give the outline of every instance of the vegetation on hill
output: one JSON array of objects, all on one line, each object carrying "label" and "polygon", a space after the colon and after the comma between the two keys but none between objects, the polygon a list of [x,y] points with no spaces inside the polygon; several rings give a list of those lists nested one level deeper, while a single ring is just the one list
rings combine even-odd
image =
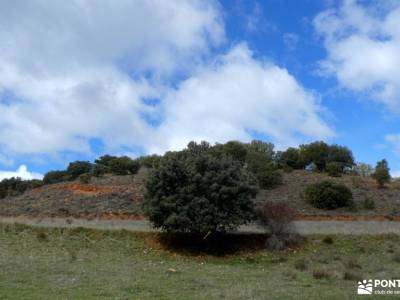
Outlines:
[{"label": "vegetation on hill", "polygon": [[[395,210],[385,199],[397,198],[397,192],[391,187],[396,182],[387,183],[390,179],[389,170],[386,160],[379,162],[374,170],[371,166],[361,163],[355,164],[352,152],[345,147],[337,145],[329,145],[323,142],[316,142],[294,148],[289,148],[285,151],[275,151],[273,144],[261,141],[255,140],[248,143],[233,141],[222,144],[211,145],[205,142],[198,144],[192,142],[188,145],[191,155],[202,157],[204,152],[222,162],[230,161],[235,167],[239,174],[246,173],[253,174],[259,188],[262,192],[257,198],[267,200],[285,200],[297,209],[309,212],[314,211],[304,198],[305,187],[309,184],[324,180],[329,177],[336,182],[344,182],[346,186],[351,188],[357,208],[372,207],[371,203],[374,202],[372,211],[383,211],[386,215],[389,210]],[[7,179],[0,182],[0,198],[18,196],[18,207],[12,200],[0,203],[2,207],[10,211],[28,213],[39,210],[45,202],[41,199],[54,203],[48,206],[48,210],[56,211],[70,205],[62,199],[73,199],[70,210],[72,214],[88,212],[104,212],[106,206],[109,211],[123,211],[141,214],[140,205],[143,192],[131,194],[125,193],[120,197],[119,187],[110,186],[107,196],[103,192],[101,197],[95,192],[73,192],[71,196],[69,190],[62,195],[58,195],[64,186],[51,188],[48,184],[78,183],[84,185],[94,191],[99,189],[100,179],[104,176],[117,178],[121,175],[133,178],[140,168],[144,170],[157,170],[173,156],[179,156],[182,151],[168,152],[164,156],[154,155],[144,156],[134,159],[125,156],[119,157],[108,155],[101,156],[93,162],[83,161],[71,162],[65,170],[49,171],[42,180],[25,181],[18,178]],[[21,195],[30,189],[44,185],[40,193],[31,192],[25,198]],[[371,184],[370,180],[376,180],[379,186],[387,185],[387,189],[376,190],[376,186]],[[205,168],[212,168],[212,163],[205,163]],[[100,204],[108,197],[110,204]],[[128,202],[132,197],[136,199],[134,205]],[[313,172],[296,170],[312,170],[311,165],[317,169]],[[145,171],[138,177],[142,178],[150,172]],[[363,187],[363,182],[369,182],[369,187]],[[133,190],[142,190],[142,184],[137,183],[140,187]],[[202,170],[203,174],[214,171],[210,170]],[[77,205],[81,196],[83,205]],[[89,203],[97,203],[98,207],[89,205]],[[47,196],[39,196],[43,192]],[[122,201],[119,206],[116,201]],[[217,172],[223,173],[222,169]]]}]

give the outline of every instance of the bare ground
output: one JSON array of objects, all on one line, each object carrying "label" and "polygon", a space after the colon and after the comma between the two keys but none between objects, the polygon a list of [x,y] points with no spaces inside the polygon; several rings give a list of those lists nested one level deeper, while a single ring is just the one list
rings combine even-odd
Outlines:
[{"label": "bare ground", "polygon": [[[0,217],[0,223],[7,224],[21,224],[42,227],[69,228],[75,228],[80,227],[85,228],[107,230],[125,230],[139,232],[157,232],[147,220],[113,220],[95,219],[91,220],[70,218],[37,218],[15,217]],[[304,235],[317,234],[390,234],[400,234],[400,222],[382,221],[294,221],[294,227],[297,232]],[[238,233],[261,233],[265,232],[264,228],[254,224],[239,227]]]}]

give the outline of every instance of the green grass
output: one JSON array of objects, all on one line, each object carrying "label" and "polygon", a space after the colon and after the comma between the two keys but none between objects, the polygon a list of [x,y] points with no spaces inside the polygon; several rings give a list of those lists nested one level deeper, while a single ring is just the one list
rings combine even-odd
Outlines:
[{"label": "green grass", "polygon": [[[332,236],[333,244],[322,243],[324,236],[312,236],[307,238],[303,249],[284,253],[259,250],[251,252],[242,250],[236,253],[223,256],[178,253],[166,250],[157,243],[157,234],[137,234],[124,231],[112,232],[81,229],[42,229],[16,225],[0,225],[0,299],[188,299],[356,299],[356,278],[400,278],[400,263],[394,257],[394,253],[400,253],[400,237],[391,235],[383,236]],[[318,274],[324,274],[320,280]]]}]

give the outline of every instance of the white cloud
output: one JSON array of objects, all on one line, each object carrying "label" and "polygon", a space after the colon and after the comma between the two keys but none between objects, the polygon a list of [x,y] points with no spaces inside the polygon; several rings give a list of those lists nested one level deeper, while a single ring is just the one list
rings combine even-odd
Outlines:
[{"label": "white cloud", "polygon": [[[225,40],[223,19],[219,4],[214,1],[188,0],[167,1],[157,0],[130,0],[96,2],[84,0],[56,1],[33,0],[29,2],[18,0],[0,2],[0,158],[4,162],[22,154],[55,154],[64,150],[84,152],[90,151],[89,139],[96,138],[103,140],[108,152],[132,152],[131,148],[140,147],[149,152],[183,147],[189,140],[205,140],[222,142],[231,139],[250,140],[252,131],[267,135],[280,145],[294,144],[305,139],[325,138],[333,135],[333,131],[322,119],[318,97],[311,91],[306,90],[286,69],[254,58],[246,45],[242,43],[210,62],[215,49]],[[144,116],[157,117],[161,123],[156,127],[149,124]],[[160,99],[160,105],[153,106],[144,104],[144,99]],[[179,83],[176,78],[187,78]]]},{"label": "white cloud", "polygon": [[267,135],[280,145],[286,145],[297,144],[299,136],[317,139],[331,137],[333,132],[319,115],[321,109],[315,96],[312,92],[305,90],[286,70],[271,63],[264,62],[254,59],[251,52],[246,44],[240,44],[234,48],[227,54],[219,58],[213,65],[209,65],[189,79],[181,83],[177,90],[170,92],[167,96],[164,105],[166,120],[160,127],[165,149],[178,149],[184,146],[191,140],[206,140],[212,142],[222,142],[233,139],[250,140],[252,131]]},{"label": "white cloud", "polygon": [[315,18],[314,23],[317,32],[323,37],[328,56],[321,64],[321,69],[326,75],[334,74],[341,85],[353,91],[366,93],[376,101],[383,103],[393,111],[400,112],[400,1],[373,1],[371,6],[364,6],[353,0],[347,0],[337,9],[330,9],[321,13]]},{"label": "white cloud", "polygon": [[25,180],[40,179],[44,178],[43,177],[43,175],[38,173],[33,172],[29,172],[26,165],[22,165],[15,171],[0,171],[0,181],[7,178],[18,177]]},{"label": "white cloud", "polygon": [[168,76],[178,71],[187,71],[195,61],[201,61],[213,45],[217,45],[224,40],[224,28],[218,6],[214,1],[181,0],[177,1],[147,0],[130,1],[126,0],[97,2],[81,0],[69,1],[52,1],[36,0],[27,2],[18,0],[13,2],[1,1],[0,8],[0,143],[6,153],[52,153],[63,150],[89,151],[88,138],[102,138],[108,147],[146,145],[151,128],[142,118],[142,113],[150,113],[155,109],[142,104],[142,99],[148,97],[158,97],[163,90],[159,88],[159,82],[168,81]]}]

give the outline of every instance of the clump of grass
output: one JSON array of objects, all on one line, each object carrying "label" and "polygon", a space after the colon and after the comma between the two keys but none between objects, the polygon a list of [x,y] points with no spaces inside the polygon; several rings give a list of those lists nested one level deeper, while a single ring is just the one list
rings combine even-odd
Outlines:
[{"label": "clump of grass", "polygon": [[326,236],[322,241],[323,243],[328,244],[333,244],[334,242],[333,238],[329,236]]},{"label": "clump of grass", "polygon": [[353,258],[351,258],[347,260],[346,267],[349,269],[361,269],[361,265],[358,263],[357,259]]},{"label": "clump of grass", "polygon": [[322,279],[329,279],[331,276],[331,274],[327,271],[324,269],[317,268],[312,271],[312,274],[314,278],[319,280]]},{"label": "clump of grass", "polygon": [[47,242],[49,240],[47,236],[46,232],[42,231],[40,231],[36,233],[36,237],[39,242]]},{"label": "clump of grass", "polygon": [[400,263],[400,253],[397,253],[393,255],[393,261],[399,263]]},{"label": "clump of grass", "polygon": [[363,204],[363,208],[367,210],[371,210],[375,209],[375,203],[374,199],[370,197],[366,197],[364,200]]},{"label": "clump of grass", "polygon": [[301,271],[303,271],[307,269],[308,267],[306,260],[302,259],[298,259],[300,260],[297,260],[294,264],[295,269]]},{"label": "clump of grass", "polygon": [[343,275],[343,279],[345,280],[358,281],[362,279],[361,277],[363,277],[358,273],[354,272],[347,270],[346,270]]},{"label": "clump of grass", "polygon": [[48,241],[48,237],[46,233],[44,231],[40,231],[36,233],[36,237],[39,242],[44,242]]}]

